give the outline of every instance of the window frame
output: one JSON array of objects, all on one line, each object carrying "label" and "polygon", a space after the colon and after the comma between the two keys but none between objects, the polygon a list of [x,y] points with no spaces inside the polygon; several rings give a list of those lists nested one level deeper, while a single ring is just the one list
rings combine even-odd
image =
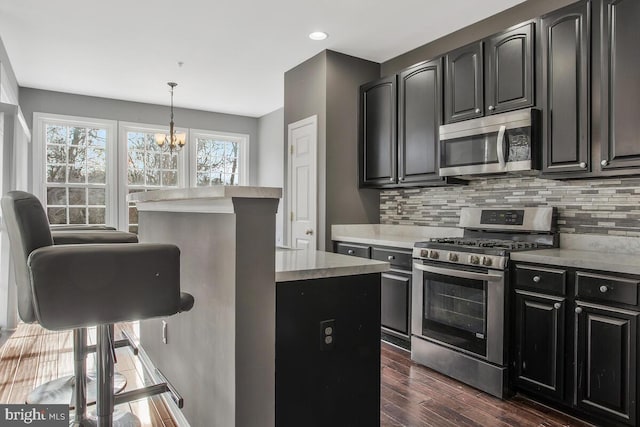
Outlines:
[{"label": "window frame", "polygon": [[[33,193],[39,198],[46,210],[47,196],[46,192],[47,184],[45,180],[46,172],[46,131],[47,125],[57,125],[91,128],[101,128],[106,130],[105,151],[106,164],[105,199],[105,225],[115,227],[118,223],[118,194],[117,187],[118,177],[117,146],[116,142],[117,130],[117,121],[84,117],[53,114],[36,112],[33,117],[33,125],[34,129],[33,136]],[[70,188],[74,187],[65,182],[64,186]]]},{"label": "window frame", "polygon": [[[128,179],[128,145],[127,132],[133,132],[156,133],[162,133],[169,134],[169,126],[120,121],[118,124],[118,143],[119,147],[118,160],[118,193],[122,195],[123,199],[121,204],[118,208],[118,228],[122,230],[128,231],[129,227],[129,209],[128,192],[129,188]],[[189,162],[187,161],[188,153],[188,149],[183,148],[178,153],[178,179],[177,188],[183,188],[189,181]],[[189,129],[185,128],[177,127],[173,131],[187,133],[187,141],[189,134]]]},{"label": "window frame", "polygon": [[189,159],[189,187],[198,188],[197,185],[197,138],[218,139],[229,140],[240,144],[239,157],[239,162],[240,172],[238,175],[238,186],[248,186],[250,181],[250,134],[244,134],[197,129],[190,129],[188,141]]}]

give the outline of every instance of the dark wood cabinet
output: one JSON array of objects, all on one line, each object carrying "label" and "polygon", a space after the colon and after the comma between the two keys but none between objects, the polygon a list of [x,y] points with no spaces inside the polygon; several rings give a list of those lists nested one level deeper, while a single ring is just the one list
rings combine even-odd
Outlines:
[{"label": "dark wood cabinet", "polygon": [[583,1],[551,13],[541,19],[540,38],[541,68],[540,78],[541,90],[540,103],[543,113],[543,161],[542,170],[544,174],[564,173],[577,171],[583,173],[591,169],[590,160],[590,14],[591,2]]},{"label": "dark wood cabinet", "polygon": [[516,381],[518,386],[543,396],[562,401],[564,397],[565,331],[565,317],[566,303],[565,298],[548,296],[516,289]]},{"label": "dark wood cabinet", "polygon": [[636,0],[598,0],[600,20],[599,36],[600,42],[595,48],[600,49],[599,62],[601,66],[600,88],[601,92],[599,124],[600,128],[600,167],[602,171],[615,173],[621,169],[628,169],[637,174],[640,166],[640,144],[637,139],[640,134],[640,122],[638,113],[640,109],[640,81],[637,76],[640,65],[640,56],[638,52],[640,39],[640,3]]},{"label": "dark wood cabinet", "polygon": [[576,368],[576,403],[579,408],[606,419],[629,425],[636,425],[637,409],[636,395],[637,385],[637,326],[639,313],[630,311],[577,302],[575,310],[575,322],[577,331]]},{"label": "dark wood cabinet", "polygon": [[396,159],[397,153],[396,124],[396,76],[391,76],[363,85],[360,90],[360,103],[361,107],[360,122],[360,157],[359,174],[361,187],[375,187],[386,186],[397,183]]},{"label": "dark wood cabinet", "polygon": [[381,327],[397,332],[408,338],[409,332],[409,309],[410,303],[411,273],[394,270],[388,272],[382,273],[381,284]]},{"label": "dark wood cabinet", "polygon": [[444,92],[445,122],[450,123],[484,116],[484,98],[483,87],[484,83],[483,70],[483,42],[478,42],[449,52],[445,57],[445,83]]},{"label": "dark wood cabinet", "polygon": [[443,178],[438,175],[438,159],[439,128],[442,119],[442,97],[441,93],[442,71],[442,60],[438,59],[420,64],[405,70],[399,74],[398,101],[398,179],[399,183],[408,184],[423,183],[429,181],[442,182]]},{"label": "dark wood cabinet", "polygon": [[486,114],[492,114],[522,108],[534,106],[534,23],[529,23],[493,36],[486,40],[485,46],[486,72],[485,80]]}]

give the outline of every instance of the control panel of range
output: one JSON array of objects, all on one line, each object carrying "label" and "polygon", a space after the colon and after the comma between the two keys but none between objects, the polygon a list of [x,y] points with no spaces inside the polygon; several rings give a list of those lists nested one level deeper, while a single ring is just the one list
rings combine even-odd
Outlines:
[{"label": "control panel of range", "polygon": [[460,252],[452,250],[417,248],[413,248],[413,258],[435,261],[453,263],[462,265],[479,266],[501,270],[505,269],[507,260],[506,256],[489,255],[465,252]]}]

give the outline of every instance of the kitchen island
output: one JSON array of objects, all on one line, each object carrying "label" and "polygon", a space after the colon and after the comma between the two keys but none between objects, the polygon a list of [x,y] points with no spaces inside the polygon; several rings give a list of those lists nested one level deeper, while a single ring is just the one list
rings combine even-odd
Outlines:
[{"label": "kitchen island", "polygon": [[[163,190],[131,195],[139,211],[139,236],[141,242],[174,243],[181,249],[181,288],[195,297],[195,306],[190,312],[164,319],[156,319],[140,322],[141,349],[157,369],[162,372],[184,398],[183,417],[193,426],[209,426],[268,427],[276,424],[276,413],[295,404],[276,399],[278,379],[286,377],[275,366],[282,360],[278,357],[299,351],[299,361],[285,367],[299,379],[314,369],[313,361],[303,356],[302,349],[312,342],[316,352],[320,351],[320,323],[314,323],[313,334],[305,337],[287,333],[287,326],[307,325],[302,316],[320,315],[325,320],[335,319],[335,350],[323,351],[333,364],[318,364],[334,372],[343,372],[326,391],[349,387],[348,367],[339,365],[350,361],[348,352],[358,350],[378,352],[366,360],[377,360],[377,377],[371,379],[379,389],[379,274],[388,267],[388,263],[348,258],[346,263],[335,255],[318,252],[282,251],[282,262],[276,274],[275,215],[281,190],[274,188],[220,186],[216,187]],[[293,289],[292,300],[301,297],[295,293],[312,282],[319,286],[311,286],[304,296],[317,295],[303,313],[295,314],[295,307],[304,307],[305,301],[289,304],[289,297],[276,301],[276,280],[279,288]],[[377,331],[378,335],[366,335],[365,343],[376,337],[376,345],[365,350],[345,313],[350,311],[356,316],[365,311],[367,315],[359,320],[364,331]],[[343,292],[352,287],[352,295],[343,300],[330,295],[337,289]],[[278,337],[289,337],[280,351]],[[315,414],[306,412],[310,421],[304,425],[313,425]],[[355,395],[354,402],[371,401]],[[374,409],[379,418],[379,405]],[[284,420],[277,425],[287,425]]]}]

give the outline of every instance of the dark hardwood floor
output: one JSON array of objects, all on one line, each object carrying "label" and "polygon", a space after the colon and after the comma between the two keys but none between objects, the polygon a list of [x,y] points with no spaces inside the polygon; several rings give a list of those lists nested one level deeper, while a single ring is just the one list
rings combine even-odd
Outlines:
[{"label": "dark hardwood floor", "polygon": [[[434,426],[441,427],[466,426],[499,427],[532,426],[552,427],[561,426],[585,426],[589,425],[520,397],[504,402],[412,362],[408,352],[383,342],[381,358],[381,426],[402,426],[411,427]],[[16,331],[0,349],[0,403],[23,403],[26,395],[33,387],[51,379],[72,373],[72,360],[71,333],[46,331],[37,325],[20,324]],[[162,400],[157,396],[124,405],[140,418],[142,427],[167,427],[176,424]],[[117,349],[118,359],[117,369],[128,378],[127,390],[149,384],[144,369],[138,359],[126,348]],[[135,324],[121,324],[116,329],[127,329],[131,335],[136,336]],[[92,330],[89,341],[93,343],[95,338]]]},{"label": "dark hardwood floor", "polygon": [[383,342],[381,358],[381,426],[393,426],[420,427],[424,426],[445,427],[491,427],[538,426],[545,427],[568,426],[591,426],[585,423],[519,396],[506,400],[501,400],[451,379],[432,370],[416,364],[410,360],[410,353]]}]

